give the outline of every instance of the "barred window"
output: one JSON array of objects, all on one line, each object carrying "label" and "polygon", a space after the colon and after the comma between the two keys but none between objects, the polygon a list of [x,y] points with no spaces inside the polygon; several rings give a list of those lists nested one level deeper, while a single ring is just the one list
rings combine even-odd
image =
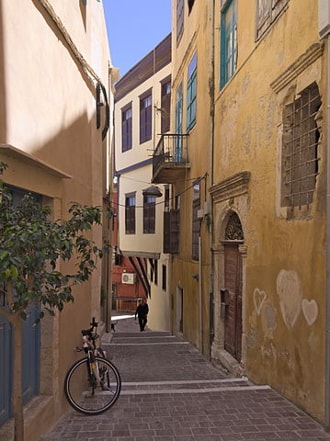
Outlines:
[{"label": "barred window", "polygon": [[284,111],[283,149],[282,154],[282,190],[281,205],[285,207],[300,207],[303,205],[308,205],[312,203],[314,190],[319,169],[319,141],[320,135],[316,120],[321,103],[318,86],[315,82],[302,91],[298,98],[292,103],[285,106]]}]

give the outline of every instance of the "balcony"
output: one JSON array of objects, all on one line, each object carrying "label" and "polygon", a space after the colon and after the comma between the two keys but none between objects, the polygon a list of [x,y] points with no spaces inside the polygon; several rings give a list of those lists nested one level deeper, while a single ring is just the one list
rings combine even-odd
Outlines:
[{"label": "balcony", "polygon": [[188,161],[188,134],[162,134],[153,155],[153,172],[152,183],[174,183],[183,177],[186,170],[190,168],[190,165]]}]

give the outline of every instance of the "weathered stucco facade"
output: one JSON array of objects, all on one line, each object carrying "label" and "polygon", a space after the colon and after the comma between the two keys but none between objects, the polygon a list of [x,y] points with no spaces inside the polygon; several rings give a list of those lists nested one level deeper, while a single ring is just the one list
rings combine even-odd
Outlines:
[{"label": "weathered stucco facade", "polygon": [[[214,133],[213,184],[210,190],[213,203],[213,229],[212,246],[214,261],[215,335],[212,347],[212,358],[235,370],[239,374],[243,373],[258,384],[267,383],[321,421],[325,423],[326,357],[326,175],[327,52],[318,32],[318,2],[311,0],[295,0],[271,2],[257,2],[257,11],[243,0],[234,2],[221,2],[225,5],[216,15],[216,29],[225,26],[221,18],[228,12],[224,9],[230,3],[235,4],[237,45],[236,62],[232,74],[220,88],[221,50],[216,43],[222,39],[215,38],[215,129]],[[237,332],[240,349],[238,353],[232,350],[232,332]],[[232,307],[236,327],[232,325],[229,311]]]},{"label": "weathered stucco facade", "polygon": [[[139,297],[147,297],[149,306],[148,325],[152,330],[170,330],[169,271],[169,255],[163,251],[164,219],[164,212],[169,203],[169,195],[168,186],[158,185],[159,196],[146,198],[146,189],[151,188],[152,168],[151,152],[160,139],[160,134],[168,132],[169,126],[171,87],[171,34],[169,34],[150,52],[134,66],[116,83],[115,104],[115,174],[118,180],[118,203],[115,207],[119,218],[118,230],[120,254],[134,265],[133,269],[135,278],[130,292],[124,284],[119,283],[113,289],[130,296],[137,307]],[[128,198],[132,199],[134,213],[130,223],[127,204]],[[125,272],[125,260],[120,269]],[[131,228],[127,227],[131,222]]]},{"label": "weathered stucco facade", "polygon": [[[173,21],[172,62],[173,66],[172,115],[171,132],[177,134],[178,138],[173,147],[173,155],[174,159],[182,154],[177,162],[170,181],[173,185],[172,209],[179,215],[179,230],[177,238],[177,250],[172,256],[171,274],[172,320],[173,332],[181,333],[207,355],[210,349],[210,300],[209,296],[210,260],[209,221],[209,198],[207,190],[210,185],[209,175],[210,161],[211,119],[210,92],[212,86],[210,79],[212,41],[209,39],[213,12],[208,2],[182,2],[172,1]],[[187,153],[178,151],[181,145],[179,139],[180,134],[186,135]]]},{"label": "weathered stucco facade", "polygon": [[[329,314],[327,259],[329,229],[327,217],[328,172],[327,155],[329,135],[328,127],[329,61],[327,36],[330,28],[330,4],[323,0],[257,0],[251,3],[243,0],[199,1],[173,0],[172,45],[173,82],[171,131],[178,138],[168,156],[162,158],[157,150],[153,157],[164,162],[152,179],[173,184],[173,228],[171,232],[177,246],[172,251],[171,293],[172,297],[172,325],[174,332],[181,332],[215,363],[219,363],[238,376],[245,374],[257,384],[269,384],[324,424],[329,425]],[[187,151],[177,151],[185,140]],[[196,236],[199,250],[196,254]]]},{"label": "weathered stucco facade", "polygon": [[[103,198],[106,194],[109,181],[107,177],[111,128],[109,133],[109,116],[113,110],[113,101],[109,71],[110,58],[102,4],[98,2],[61,2],[42,0],[36,1],[0,2],[0,88],[1,92],[0,115],[0,159],[8,164],[8,169],[3,176],[5,182],[21,190],[34,192],[41,197],[43,204],[52,206],[54,219],[66,218],[70,202],[76,201],[84,205],[103,206]],[[41,321],[40,346],[36,353],[40,358],[40,375],[35,379],[38,383],[36,391],[26,405],[26,441],[35,441],[68,409],[63,390],[64,377],[68,367],[79,357],[72,349],[80,344],[80,330],[88,325],[93,315],[100,321],[105,320],[106,312],[102,317],[100,307],[101,280],[106,280],[99,266],[88,283],[74,288],[75,303],[67,305],[63,311],[54,318],[47,317]],[[100,246],[109,233],[98,227],[93,230],[90,237]],[[11,440],[10,423],[0,427],[0,432],[7,440]],[[61,265],[62,272],[69,271],[75,263]],[[10,417],[10,404],[2,403]],[[10,384],[13,378],[12,372],[6,382]],[[1,321],[1,331],[8,325]]]}]

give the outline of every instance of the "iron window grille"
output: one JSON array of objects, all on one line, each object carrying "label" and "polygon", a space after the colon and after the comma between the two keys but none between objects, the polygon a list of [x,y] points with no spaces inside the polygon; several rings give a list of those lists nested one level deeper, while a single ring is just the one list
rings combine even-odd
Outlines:
[{"label": "iron window grille", "polygon": [[316,120],[321,104],[321,100],[317,84],[315,82],[301,92],[300,96],[291,103],[285,106],[284,113],[283,149],[282,160],[282,192],[281,205],[288,207],[300,207],[304,205],[308,205],[312,203],[315,186],[319,168],[319,141],[320,135]]}]

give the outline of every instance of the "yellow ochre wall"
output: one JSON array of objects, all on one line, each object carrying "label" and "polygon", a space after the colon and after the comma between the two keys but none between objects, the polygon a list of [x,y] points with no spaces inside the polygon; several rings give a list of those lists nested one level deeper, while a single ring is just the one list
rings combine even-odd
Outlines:
[{"label": "yellow ochre wall", "polygon": [[[277,20],[262,37],[256,40],[255,10],[248,1],[237,0],[238,59],[236,72],[223,89],[219,90],[219,60],[216,55],[216,76],[214,159],[214,186],[242,171],[250,172],[247,192],[213,202],[213,238],[215,246],[220,247],[226,215],[231,211],[238,213],[243,228],[245,253],[243,265],[243,321],[242,368],[249,378],[259,384],[269,384],[318,419],[324,421],[325,398],[326,274],[326,97],[326,54],[318,35],[318,2],[314,0],[290,0]],[[295,208],[294,213],[280,206],[280,178],[284,104],[313,82],[317,83],[321,97],[319,157],[317,181],[312,204],[307,208]],[[215,269],[214,292],[222,289],[223,271],[220,264]],[[221,333],[220,307],[218,303],[217,332]],[[221,335],[217,335],[216,345],[221,353]],[[219,39],[216,35],[216,54],[219,54]],[[219,26],[220,10],[216,17]]]}]

